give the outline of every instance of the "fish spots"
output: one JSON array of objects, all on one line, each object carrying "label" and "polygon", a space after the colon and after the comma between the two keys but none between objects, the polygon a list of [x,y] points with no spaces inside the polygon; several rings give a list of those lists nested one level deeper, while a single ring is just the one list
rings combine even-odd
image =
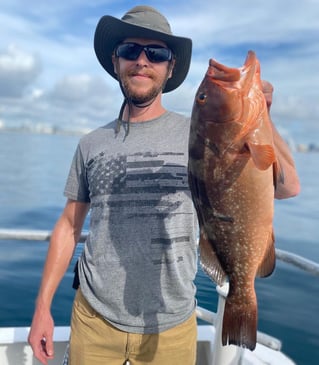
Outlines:
[{"label": "fish spots", "polygon": [[200,243],[201,259],[210,277],[215,281],[219,279],[217,273],[224,272],[229,281],[230,288],[224,312],[222,340],[223,344],[231,343],[254,350],[256,342],[257,320],[257,306],[254,282],[257,274],[264,276],[270,274],[274,267],[272,263],[274,255],[273,241],[271,237],[272,227],[274,194],[272,169],[263,169],[274,162],[272,146],[272,131],[263,94],[261,88],[259,63],[254,52],[249,52],[244,65],[237,69],[227,67],[211,60],[209,68],[196,94],[192,115],[189,143],[189,173],[192,196],[203,234],[209,244],[202,239]]}]

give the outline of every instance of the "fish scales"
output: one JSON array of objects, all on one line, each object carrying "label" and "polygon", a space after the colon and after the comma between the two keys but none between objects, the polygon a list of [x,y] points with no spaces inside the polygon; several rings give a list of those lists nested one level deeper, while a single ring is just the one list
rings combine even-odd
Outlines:
[{"label": "fish scales", "polygon": [[254,286],[255,276],[268,276],[273,272],[275,265],[275,256],[273,226],[274,194],[275,184],[280,174],[274,148],[272,129],[262,88],[259,62],[254,52],[249,51],[244,65],[239,68],[228,68],[212,59],[196,94],[192,112],[189,142],[189,165],[188,169],[189,181],[192,197],[197,213],[200,229],[200,259],[203,269],[220,286],[228,279],[229,291],[226,301],[223,321],[222,344],[233,344],[253,350],[256,345],[257,323],[257,300]]}]

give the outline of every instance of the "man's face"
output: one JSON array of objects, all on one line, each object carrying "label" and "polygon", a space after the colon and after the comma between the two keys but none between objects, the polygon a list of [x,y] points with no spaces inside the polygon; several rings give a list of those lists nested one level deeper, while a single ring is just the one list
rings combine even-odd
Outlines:
[{"label": "man's face", "polygon": [[[151,62],[147,57],[144,51],[142,51],[136,60],[128,60],[121,57],[117,57],[113,56],[114,69],[122,83],[126,96],[139,104],[147,103],[161,93],[163,86],[172,73],[172,68],[174,64],[174,60],[161,62]],[[123,43],[133,42],[142,45],[157,45],[167,47],[165,43],[161,41],[155,40],[136,38],[128,38],[123,41]]]}]

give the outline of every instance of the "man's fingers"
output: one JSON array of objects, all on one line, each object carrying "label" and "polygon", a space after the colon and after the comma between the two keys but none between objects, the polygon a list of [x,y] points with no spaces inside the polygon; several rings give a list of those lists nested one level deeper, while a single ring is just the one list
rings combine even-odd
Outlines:
[{"label": "man's fingers", "polygon": [[266,101],[268,109],[270,109],[270,107],[272,103],[272,101],[273,87],[271,83],[265,80],[262,80],[262,90],[264,94]]},{"label": "man's fingers", "polygon": [[53,358],[54,354],[54,347],[52,339],[52,337],[50,337],[50,338],[46,340],[47,339],[42,339],[41,343],[43,352],[44,352],[49,359]]}]

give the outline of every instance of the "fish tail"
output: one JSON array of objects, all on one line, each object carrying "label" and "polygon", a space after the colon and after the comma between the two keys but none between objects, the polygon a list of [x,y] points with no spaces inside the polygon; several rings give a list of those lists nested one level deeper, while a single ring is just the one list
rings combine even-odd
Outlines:
[{"label": "fish tail", "polygon": [[257,334],[257,303],[252,302],[241,304],[234,302],[230,299],[226,299],[223,321],[222,338],[222,344],[224,345],[231,344],[239,346],[250,349],[252,351],[256,348]]}]

